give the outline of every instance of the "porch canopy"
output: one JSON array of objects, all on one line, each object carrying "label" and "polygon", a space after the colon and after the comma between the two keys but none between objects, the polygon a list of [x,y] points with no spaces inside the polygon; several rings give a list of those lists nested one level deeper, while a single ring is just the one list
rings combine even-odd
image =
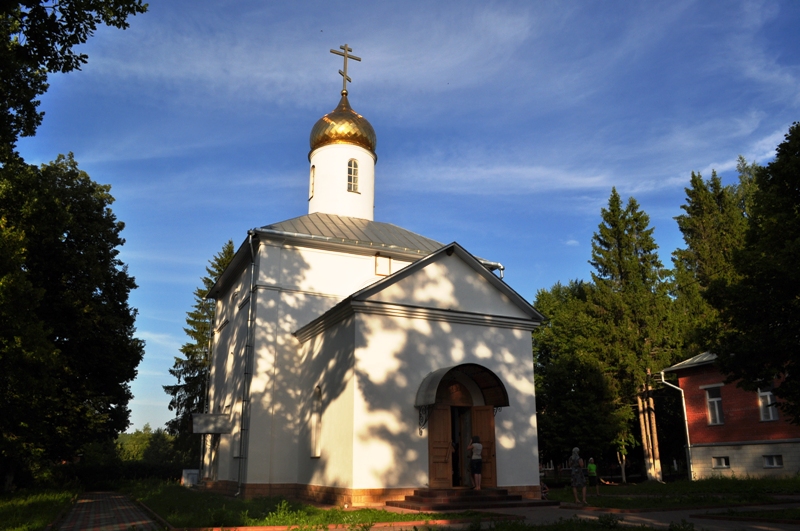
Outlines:
[{"label": "porch canopy", "polygon": [[443,368],[432,372],[425,377],[419,387],[416,395],[415,404],[417,408],[435,404],[439,384],[452,372],[457,372],[471,380],[476,384],[483,396],[485,405],[490,405],[496,407],[509,407],[508,393],[500,378],[487,368],[477,364],[468,363],[461,365]]}]

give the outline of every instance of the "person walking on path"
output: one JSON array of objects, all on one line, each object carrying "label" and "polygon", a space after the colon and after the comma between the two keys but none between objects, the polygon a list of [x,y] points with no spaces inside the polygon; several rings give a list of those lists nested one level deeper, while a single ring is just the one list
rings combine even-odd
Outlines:
[{"label": "person walking on path", "polygon": [[597,473],[597,467],[593,458],[590,458],[587,466],[589,485],[595,487],[596,495],[600,497],[599,488],[599,483]]},{"label": "person walking on path", "polygon": [[473,477],[473,488],[476,490],[480,490],[481,486],[482,460],[481,452],[483,447],[480,441],[479,435],[473,435],[471,444],[467,448],[467,450],[472,452],[470,464],[470,470]]},{"label": "person walking on path", "polygon": [[578,497],[578,488],[582,488],[583,504],[587,505],[586,496],[586,484],[583,472],[584,462],[579,455],[579,448],[575,447],[572,451],[572,455],[569,459],[569,465],[571,469],[571,484],[576,504],[582,504]]}]

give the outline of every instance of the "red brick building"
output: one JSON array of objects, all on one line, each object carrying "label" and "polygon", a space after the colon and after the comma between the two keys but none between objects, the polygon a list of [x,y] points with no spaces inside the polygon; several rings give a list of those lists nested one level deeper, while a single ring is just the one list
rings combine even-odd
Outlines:
[{"label": "red brick building", "polygon": [[800,426],[789,424],[775,405],[772,387],[751,392],[738,388],[735,383],[724,384],[725,376],[716,368],[716,354],[704,353],[667,368],[664,372],[674,372],[678,377],[678,385],[683,390],[689,438],[690,464],[693,479],[701,479],[717,475],[755,476],[778,475],[793,475],[800,472]]}]

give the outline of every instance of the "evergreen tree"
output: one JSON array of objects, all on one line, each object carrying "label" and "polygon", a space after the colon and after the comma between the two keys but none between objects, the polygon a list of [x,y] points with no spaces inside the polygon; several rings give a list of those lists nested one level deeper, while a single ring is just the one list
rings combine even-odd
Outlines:
[{"label": "evergreen tree", "polygon": [[732,263],[734,253],[743,244],[747,221],[746,207],[750,202],[753,187],[752,176],[755,164],[748,165],[741,156],[739,162],[740,182],[739,186],[724,186],[715,171],[707,182],[700,174],[691,173],[690,187],[686,189],[686,203],[681,207],[686,213],[675,217],[687,247],[673,252],[673,262],[675,266],[675,292],[677,312],[682,318],[687,355],[694,355],[708,350],[710,343],[719,331],[718,313],[703,296],[712,281],[721,279],[727,282],[733,281],[737,276]]},{"label": "evergreen tree", "polygon": [[[602,222],[592,240],[592,276],[595,287],[589,298],[589,310],[603,328],[603,334],[599,338],[599,357],[610,377],[620,410],[638,405],[640,428],[649,479],[660,479],[660,467],[651,388],[651,374],[658,372],[674,360],[679,347],[668,289],[667,274],[660,261],[647,214],[641,211],[635,199],[630,198],[625,208],[617,191],[613,188],[608,207],[601,210]],[[622,432],[619,440],[630,440]]]},{"label": "evergreen tree", "polygon": [[721,313],[722,331],[715,350],[721,368],[729,374],[729,379],[746,389],[769,388],[775,379],[780,382],[773,392],[782,402],[780,406],[793,422],[800,423],[800,380],[798,363],[800,348],[800,243],[800,123],[794,123],[782,143],[778,146],[775,160],[757,172],[743,248],[734,254],[733,261],[736,277],[716,279],[709,288],[709,300]]},{"label": "evergreen tree", "polygon": [[183,357],[175,357],[174,365],[169,371],[179,382],[174,385],[164,386],[164,391],[171,396],[169,409],[175,412],[175,417],[167,422],[167,431],[176,438],[175,445],[185,455],[186,464],[197,463],[200,458],[199,437],[192,434],[192,413],[203,413],[205,405],[211,334],[211,327],[214,320],[214,302],[204,298],[234,257],[233,241],[229,240],[213,258],[206,268],[207,276],[201,278],[202,285],[194,291],[195,304],[187,314],[186,320],[187,326],[184,330],[190,340],[179,349]]}]

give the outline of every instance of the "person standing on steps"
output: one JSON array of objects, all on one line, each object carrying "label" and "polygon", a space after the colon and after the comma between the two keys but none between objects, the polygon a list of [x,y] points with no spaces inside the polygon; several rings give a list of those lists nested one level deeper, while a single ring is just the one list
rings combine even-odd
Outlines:
[{"label": "person standing on steps", "polygon": [[582,504],[578,497],[577,489],[582,488],[583,504],[587,504],[586,497],[586,484],[583,472],[584,463],[582,459],[579,455],[579,448],[575,447],[572,451],[572,455],[569,459],[569,465],[571,469],[571,484],[576,504]]},{"label": "person standing on steps", "polygon": [[470,470],[473,477],[473,488],[476,490],[480,490],[481,486],[482,459],[481,452],[483,447],[478,436],[473,434],[471,443],[466,449],[471,452]]},{"label": "person standing on steps", "polygon": [[595,486],[596,495],[600,497],[599,490],[599,485],[597,473],[597,467],[595,463],[593,458],[590,458],[587,467],[588,476],[589,482],[589,486]]}]

